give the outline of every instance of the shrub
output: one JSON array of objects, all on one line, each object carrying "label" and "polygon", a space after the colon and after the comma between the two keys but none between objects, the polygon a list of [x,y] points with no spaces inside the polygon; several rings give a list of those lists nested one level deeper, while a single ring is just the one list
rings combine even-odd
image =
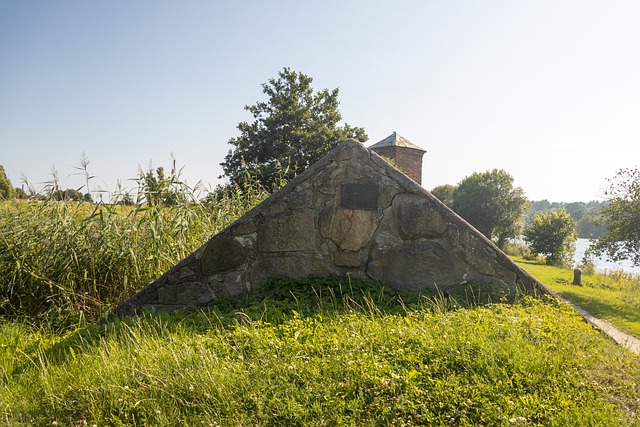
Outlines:
[{"label": "shrub", "polygon": [[524,237],[532,252],[536,254],[543,254],[546,258],[547,264],[559,266],[570,266],[572,261],[575,250],[575,242],[577,238],[575,231],[575,222],[566,210],[562,209],[556,211],[539,213],[534,215],[532,222],[525,230]]},{"label": "shrub", "polygon": [[507,255],[521,257],[527,259],[532,259],[533,255],[530,248],[525,244],[521,242],[515,241],[510,241],[505,244],[503,250]]}]

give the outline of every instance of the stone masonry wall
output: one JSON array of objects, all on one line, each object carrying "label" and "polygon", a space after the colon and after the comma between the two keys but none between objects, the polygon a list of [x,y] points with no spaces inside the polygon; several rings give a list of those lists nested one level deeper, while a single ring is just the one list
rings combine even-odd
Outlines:
[{"label": "stone masonry wall", "polygon": [[497,284],[513,291],[518,284],[531,291],[540,285],[483,236],[424,189],[391,166],[383,159],[354,140],[347,140],[279,191],[217,235],[154,282],[115,309],[111,315],[116,316],[135,314],[141,307],[152,306],[160,310],[174,310],[194,306],[207,306],[220,297],[236,296],[254,290],[265,279],[273,275],[284,275],[299,278],[311,275],[350,275],[358,278],[379,280],[397,288],[419,291],[436,287],[446,292],[470,281]]}]

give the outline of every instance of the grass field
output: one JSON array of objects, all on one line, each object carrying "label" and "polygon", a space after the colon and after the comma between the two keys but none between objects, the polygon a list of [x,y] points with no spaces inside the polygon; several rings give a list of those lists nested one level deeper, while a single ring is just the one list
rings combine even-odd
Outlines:
[{"label": "grass field", "polygon": [[379,284],[313,279],[301,282],[275,281],[249,300],[221,302],[218,307],[185,315],[148,315],[100,326],[87,326],[60,335],[11,321],[0,326],[0,411],[7,426],[88,425],[107,426],[370,425],[413,425],[596,426],[639,425],[640,359],[599,334],[565,305],[546,299],[520,298],[515,303],[472,306],[440,297],[398,293]]},{"label": "grass field", "polygon": [[640,338],[640,277],[621,271],[615,271],[583,275],[583,286],[572,285],[573,271],[556,267],[548,266],[534,261],[530,261],[520,258],[513,258],[517,263],[552,290],[568,300],[578,305],[594,316],[609,321],[622,331]]}]

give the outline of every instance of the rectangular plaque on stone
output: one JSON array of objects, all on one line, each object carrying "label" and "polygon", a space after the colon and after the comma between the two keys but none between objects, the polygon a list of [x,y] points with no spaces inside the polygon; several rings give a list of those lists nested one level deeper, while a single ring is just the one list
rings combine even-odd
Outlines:
[{"label": "rectangular plaque on stone", "polygon": [[378,210],[378,188],[376,184],[364,184],[348,183],[341,185],[340,207],[344,209],[365,210]]}]

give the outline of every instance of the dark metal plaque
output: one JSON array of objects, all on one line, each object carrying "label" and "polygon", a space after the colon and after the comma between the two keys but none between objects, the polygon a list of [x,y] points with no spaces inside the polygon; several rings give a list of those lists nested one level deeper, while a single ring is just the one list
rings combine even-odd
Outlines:
[{"label": "dark metal plaque", "polygon": [[362,184],[348,183],[341,185],[340,207],[344,209],[365,210],[378,210],[378,188],[376,184]]}]

